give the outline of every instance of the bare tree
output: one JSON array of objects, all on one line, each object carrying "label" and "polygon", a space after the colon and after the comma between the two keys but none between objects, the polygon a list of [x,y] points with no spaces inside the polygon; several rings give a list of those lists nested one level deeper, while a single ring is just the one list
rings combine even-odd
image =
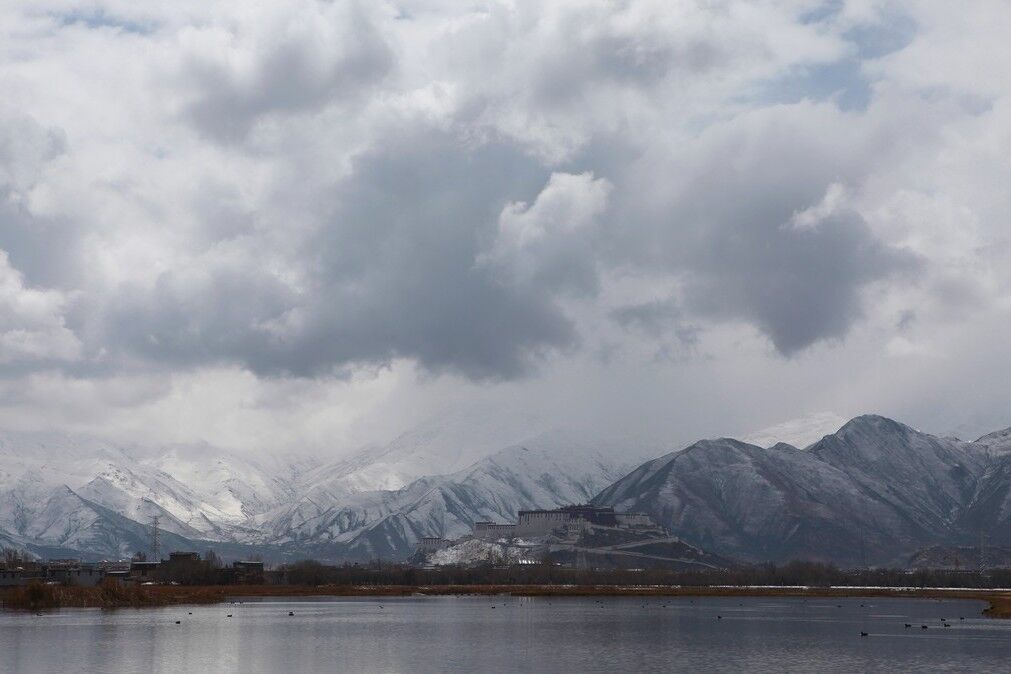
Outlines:
[{"label": "bare tree", "polygon": [[11,547],[3,547],[0,556],[0,558],[6,567],[13,568],[23,564],[24,556],[21,550]]},{"label": "bare tree", "polygon": [[205,553],[204,558],[206,564],[209,569],[220,569],[223,565],[221,558],[217,554],[214,550],[209,548]]}]

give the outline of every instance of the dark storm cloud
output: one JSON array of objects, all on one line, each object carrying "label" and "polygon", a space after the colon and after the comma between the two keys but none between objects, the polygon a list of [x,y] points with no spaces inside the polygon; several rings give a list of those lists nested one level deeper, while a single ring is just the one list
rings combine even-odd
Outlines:
[{"label": "dark storm cloud", "polygon": [[[431,372],[452,371],[474,379],[520,377],[547,354],[578,345],[582,325],[606,317],[663,347],[695,345],[709,321],[744,321],[759,328],[783,355],[844,335],[863,312],[862,292],[870,284],[917,268],[911,256],[879,241],[863,218],[845,203],[806,226],[793,225],[795,214],[818,207],[834,184],[857,185],[902,130],[825,102],[709,110],[700,120],[681,120],[681,83],[690,92],[767,56],[765,49],[706,26],[683,34],[628,7],[569,8],[545,30],[518,31],[512,10],[473,22],[478,48],[435,57],[410,41],[392,42],[394,31],[354,3],[306,3],[298,9],[189,26],[173,38],[178,76],[164,86],[198,134],[184,133],[177,154],[223,166],[219,184],[202,176],[155,211],[183,221],[165,223],[171,235],[148,234],[164,251],[137,246],[159,272],[134,271],[88,286],[59,306],[61,318],[111,369],[124,362],[173,367],[236,364],[259,374],[312,376],[404,358]],[[44,227],[10,199],[0,203],[0,244],[29,286],[61,288],[86,261],[70,231],[56,221]],[[611,273],[656,276],[680,298],[617,308],[602,305]],[[125,220],[101,233],[93,222],[78,228],[97,242],[132,232],[135,224]],[[281,131],[250,154],[250,134],[262,124]],[[43,128],[33,146],[46,158],[58,151]],[[407,52],[430,61],[431,72],[394,59]],[[503,60],[488,45],[519,45],[515,60]],[[820,64],[837,46],[811,47],[810,61]],[[461,24],[438,41],[452,44],[472,24]],[[538,7],[530,5],[527,20],[537,29]]]},{"label": "dark storm cloud", "polygon": [[[713,127],[686,148],[683,154],[652,169],[654,189],[670,191],[670,196],[647,209],[639,203],[631,182],[615,190],[625,198],[615,206],[623,223],[640,218],[641,235],[623,240],[627,253],[641,263],[677,275],[683,285],[682,309],[688,314],[718,320],[743,320],[763,331],[781,354],[791,355],[819,341],[843,337],[863,312],[862,291],[868,284],[900,274],[915,273],[919,264],[912,254],[879,241],[861,216],[843,203],[835,206],[804,226],[793,223],[798,214],[818,207],[841,184],[862,179],[870,156],[885,156],[905,135],[899,130],[854,123],[857,119],[829,105],[801,104],[772,110]],[[849,133],[836,135],[828,131],[844,125]],[[642,180],[642,169],[632,173],[633,180]]]},{"label": "dark storm cloud", "polygon": [[814,228],[763,225],[759,220],[737,230],[735,234],[710,243],[698,261],[687,287],[687,294],[693,307],[702,313],[718,317],[734,317],[746,319],[768,335],[776,349],[784,355],[791,355],[821,340],[844,337],[862,313],[860,290],[869,283],[915,269],[917,261],[911,255],[889,247],[876,240],[862,218],[853,211],[828,216]]},{"label": "dark storm cloud", "polygon": [[[599,226],[559,226],[511,253],[521,272],[504,274],[502,264],[481,263],[496,247],[505,220],[529,237],[528,227],[584,219],[565,199],[611,193],[610,184],[587,173],[554,176],[509,142],[477,142],[426,126],[401,129],[355,160],[348,177],[317,198],[321,225],[297,248],[291,261],[305,278],[294,285],[256,262],[256,253],[164,273],[152,293],[126,294],[113,303],[105,334],[137,356],[179,364],[236,362],[260,374],[310,376],[364,363],[385,364],[396,358],[410,358],[429,371],[453,371],[472,378],[511,378],[525,373],[543,355],[578,343],[577,328],[559,301],[569,293],[592,298],[597,293],[597,270],[618,267],[660,270],[682,281],[683,304],[661,301],[618,308],[610,317],[666,348],[691,349],[699,342],[699,319],[747,321],[766,334],[780,353],[789,356],[819,341],[843,337],[862,314],[862,291],[868,284],[917,268],[911,255],[879,242],[857,212],[840,207],[803,226],[793,223],[797,213],[818,207],[837,176],[857,175],[864,149],[829,146],[813,131],[777,118],[701,139],[694,151],[703,156],[660,212],[648,213],[627,183],[619,210],[588,209],[606,219]],[[634,181],[633,166],[611,163],[606,170]],[[677,185],[678,176],[664,168],[653,177]]]},{"label": "dark storm cloud", "polygon": [[307,286],[296,290],[255,264],[240,263],[164,273],[152,293],[126,293],[115,302],[106,328],[108,336],[145,358],[182,363],[237,362],[259,373],[311,375],[358,363],[384,363],[398,357],[414,359],[427,369],[456,371],[477,379],[520,375],[544,350],[565,347],[575,342],[574,328],[549,295],[538,286],[502,283],[491,271],[475,265],[475,258],[495,235],[497,218],[507,202],[534,199],[548,175],[529,159],[503,146],[491,144],[475,149],[451,136],[428,129],[394,138],[382,149],[357,159],[351,179],[335,188],[325,223],[304,245],[298,262],[308,276]]}]

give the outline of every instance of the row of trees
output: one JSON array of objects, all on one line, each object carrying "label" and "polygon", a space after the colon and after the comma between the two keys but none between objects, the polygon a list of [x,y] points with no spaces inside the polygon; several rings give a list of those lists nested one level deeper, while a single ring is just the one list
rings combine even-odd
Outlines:
[{"label": "row of trees", "polygon": [[[331,565],[312,560],[305,560],[283,565],[268,573],[267,582],[305,586],[328,585],[528,585],[551,584],[602,585],[640,585],[644,584],[698,586],[727,585],[767,585],[921,587],[995,588],[1011,586],[1011,569],[995,568],[982,572],[945,569],[867,569],[845,570],[830,564],[796,561],[784,564],[762,564],[725,569],[666,570],[582,569],[557,565],[546,559],[538,564],[507,565],[491,562],[475,566],[447,566],[435,568],[419,568],[412,565],[383,563]],[[234,577],[212,550],[207,550],[200,559],[164,564],[151,575],[152,580],[193,585],[210,585],[234,582]],[[5,547],[0,553],[0,566],[11,568],[31,563],[17,550]]]},{"label": "row of trees", "polygon": [[275,582],[296,585],[480,585],[485,584],[508,585],[547,584],[610,585],[648,584],[694,586],[731,585],[764,585],[845,586],[993,588],[1011,586],[1011,569],[992,569],[984,574],[946,570],[874,569],[844,570],[829,564],[797,561],[781,565],[765,564],[722,570],[612,570],[577,569],[547,563],[504,566],[491,564],[469,567],[450,566],[427,569],[401,565],[327,565],[311,559],[282,566],[276,571]]}]

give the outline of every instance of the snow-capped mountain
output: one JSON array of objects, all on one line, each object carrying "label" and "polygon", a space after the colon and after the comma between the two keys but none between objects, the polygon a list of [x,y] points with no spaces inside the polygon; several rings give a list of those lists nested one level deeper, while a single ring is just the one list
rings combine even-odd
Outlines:
[{"label": "snow-capped mountain", "polygon": [[649,512],[675,533],[714,552],[752,560],[769,559],[815,558],[849,564],[899,562],[926,545],[970,539],[980,511],[1008,513],[1008,470],[1002,462],[995,463],[985,445],[935,437],[882,417],[869,415],[856,418],[804,450],[780,443],[768,449],[732,439],[708,440],[644,464],[597,496],[596,503]]},{"label": "snow-capped mountain", "polygon": [[93,439],[52,434],[0,434],[0,532],[31,547],[67,549],[115,557],[147,547],[147,523],[157,514],[162,533],[191,540],[234,541],[250,536],[247,522],[253,516],[292,497],[294,477],[277,468],[267,468],[219,450],[204,447],[128,448]]},{"label": "snow-capped mountain", "polygon": [[1011,430],[988,434],[973,442],[935,437],[879,416],[862,416],[802,449],[782,441],[789,429],[809,432],[820,423],[793,425],[761,436],[771,447],[730,439],[706,440],[642,464],[659,451],[653,445],[560,432],[543,433],[494,451],[480,441],[446,450],[461,433],[437,424],[403,436],[381,449],[369,448],[336,462],[254,460],[207,446],[139,448],[53,434],[0,434],[0,543],[47,555],[119,558],[148,547],[151,517],[158,515],[164,550],[214,547],[227,555],[262,554],[269,559],[404,559],[421,536],[460,537],[478,520],[513,521],[517,510],[550,507],[588,501],[647,512],[678,536],[713,553],[752,560],[822,559],[844,564],[902,562],[925,546],[974,544],[983,530],[994,545],[1011,537]]},{"label": "snow-capped mountain", "polygon": [[494,411],[471,410],[443,414],[427,421],[401,434],[385,445],[368,445],[347,457],[321,465],[305,475],[300,482],[317,496],[327,499],[340,499],[357,493],[381,490],[397,490],[422,477],[459,471],[505,447],[535,435],[544,423],[533,418]]},{"label": "snow-capped mountain", "polygon": [[519,509],[547,508],[587,501],[603,488],[627,472],[637,460],[651,451],[647,446],[618,446],[562,432],[552,432],[500,451],[450,475],[420,478],[397,490],[363,492],[347,497],[329,500],[326,492],[314,491],[290,507],[279,509],[263,526],[268,535],[260,541],[305,549],[329,558],[403,558],[411,552],[420,536],[460,537],[470,531],[472,523],[479,520],[512,521]]},{"label": "snow-capped mountain", "polygon": [[[56,436],[0,435],[0,534],[19,547],[64,550],[117,558],[148,547],[150,520],[157,515],[162,535],[173,534],[176,546],[201,550],[210,544],[256,546],[259,552],[331,558],[408,557],[420,535],[463,535],[476,519],[512,520],[517,509],[555,506],[586,500],[657,450],[652,446],[610,442],[559,432],[543,434],[523,444],[493,451],[480,442],[445,452],[448,440],[465,435],[458,424],[428,426],[404,435],[380,451],[370,448],[344,460],[322,465],[307,461],[291,464],[261,463],[207,446],[178,446],[159,448],[124,448],[93,440]],[[448,468],[443,475],[421,477],[425,466],[430,474]]]}]

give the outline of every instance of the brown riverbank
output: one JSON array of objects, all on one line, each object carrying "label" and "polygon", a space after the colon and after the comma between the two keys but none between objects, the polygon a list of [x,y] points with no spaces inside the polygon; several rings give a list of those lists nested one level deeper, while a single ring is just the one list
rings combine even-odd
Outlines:
[{"label": "brown riverbank", "polygon": [[176,586],[172,585],[128,586],[109,583],[96,587],[29,586],[0,591],[0,607],[33,610],[64,607],[97,608],[147,607],[187,604],[221,603],[240,597],[300,597],[304,596],[363,597],[475,595],[547,596],[556,597],[596,596],[731,597],[902,597],[932,599],[979,599],[990,604],[983,614],[997,618],[1011,618],[1011,593],[987,590],[921,588],[773,587],[744,587],[637,585],[429,585],[416,586],[394,585],[331,585],[309,586],[267,585],[234,586]]}]

